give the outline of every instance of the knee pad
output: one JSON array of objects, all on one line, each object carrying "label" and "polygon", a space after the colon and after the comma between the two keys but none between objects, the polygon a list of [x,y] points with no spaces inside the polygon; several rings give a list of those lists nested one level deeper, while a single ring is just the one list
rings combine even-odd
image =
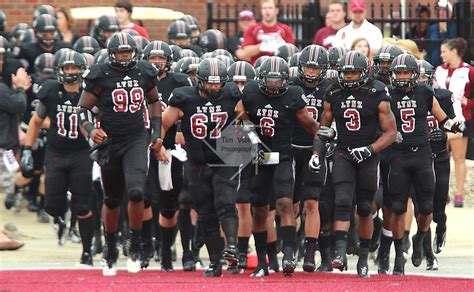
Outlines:
[{"label": "knee pad", "polygon": [[169,219],[173,218],[176,212],[176,210],[170,209],[162,209],[160,212],[161,215],[166,218]]},{"label": "knee pad", "polygon": [[143,193],[138,190],[131,190],[130,192],[129,190],[128,197],[129,201],[134,202],[139,202],[143,200],[144,198],[144,197]]},{"label": "knee pad", "polygon": [[235,205],[225,205],[223,206],[217,210],[217,214],[220,220],[230,217],[238,218],[237,217],[237,210],[235,207]]},{"label": "knee pad", "polygon": [[370,216],[372,213],[372,205],[370,201],[369,201],[364,200],[357,203],[357,212],[359,216],[366,217]]},{"label": "knee pad", "polygon": [[336,205],[335,208],[334,217],[334,221],[350,221],[350,217],[352,206],[350,205],[345,204],[343,205]]},{"label": "knee pad", "polygon": [[45,211],[50,215],[53,217],[64,216],[67,210],[67,206],[61,205],[63,204],[58,204],[53,201],[49,200],[49,203],[47,199],[45,205]]},{"label": "knee pad", "polygon": [[218,214],[199,214],[198,218],[199,224],[200,229],[204,237],[220,236],[220,228],[219,219],[217,215]]},{"label": "knee pad", "polygon": [[75,203],[73,207],[75,211],[78,216],[84,216],[89,213],[90,210],[87,204],[81,203]]},{"label": "knee pad", "polygon": [[394,201],[392,204],[392,209],[393,213],[394,213],[398,215],[402,215],[402,214],[406,213],[407,209],[407,202],[405,201]]},{"label": "knee pad", "polygon": [[110,209],[114,209],[120,206],[121,200],[118,198],[106,196],[104,199],[104,203],[106,207]]},{"label": "knee pad", "polygon": [[424,200],[418,204],[418,210],[419,214],[424,215],[430,215],[433,211],[433,204],[432,200]]}]

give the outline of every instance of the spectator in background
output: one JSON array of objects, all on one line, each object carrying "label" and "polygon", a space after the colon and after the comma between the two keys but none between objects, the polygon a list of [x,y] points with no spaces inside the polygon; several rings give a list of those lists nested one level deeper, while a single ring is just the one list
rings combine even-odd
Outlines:
[{"label": "spectator in background", "polygon": [[118,0],[115,5],[115,11],[120,25],[120,29],[132,29],[136,31],[142,36],[149,40],[149,36],[147,31],[146,30],[146,29],[139,25],[135,24],[131,21],[131,18],[133,10],[133,4],[128,0]]},{"label": "spectator in background", "polygon": [[381,47],[383,39],[383,35],[379,28],[367,21],[366,16],[366,7],[363,0],[353,0],[349,7],[351,22],[346,26],[342,28],[337,32],[335,41],[333,44],[336,46],[342,46],[349,49],[355,39],[362,37],[367,39],[370,45],[371,49],[371,55],[374,55],[379,48]]},{"label": "spectator in background", "polygon": [[294,35],[290,27],[277,21],[277,18],[279,10],[276,6],[275,0],[261,0],[261,9],[262,21],[248,27],[244,34],[244,39],[242,44],[243,50],[242,59],[248,61],[252,64],[260,57],[264,55],[273,56],[278,48],[286,43],[295,44]]},{"label": "spectator in background", "polygon": [[441,46],[441,57],[443,61],[442,65],[437,67],[435,73],[435,78],[437,85],[441,88],[450,90],[453,94],[453,107],[457,120],[466,122],[467,127],[462,135],[451,135],[448,139],[449,146],[451,151],[455,166],[456,190],[454,205],[456,207],[463,207],[464,200],[463,195],[465,191],[464,186],[466,180],[467,170],[466,161],[465,163],[468,141],[468,135],[472,135],[473,129],[468,127],[472,118],[472,110],[474,107],[474,100],[467,97],[470,97],[474,83],[474,68],[470,65],[464,62],[462,58],[468,47],[466,40],[462,38],[454,38],[456,39],[445,40]]},{"label": "spectator in background", "polygon": [[[429,23],[427,22],[417,22],[419,23],[415,23],[410,29],[408,33],[407,31],[406,39],[424,39],[428,38]],[[419,19],[429,19],[430,17],[430,12],[429,8],[425,5],[421,5],[417,7],[416,18]],[[419,42],[418,47],[420,51],[424,51],[425,49],[425,44]]]},{"label": "spectator in background", "polygon": [[335,40],[338,30],[346,26],[345,18],[346,14],[344,9],[344,5],[339,1],[334,1],[329,4],[329,9],[326,15],[326,27],[319,29],[316,33],[313,40],[313,44],[319,45],[324,47],[329,48],[333,46],[333,41]]},{"label": "spectator in background", "polygon": [[74,25],[74,20],[70,12],[70,9],[65,7],[60,7],[57,11],[58,29],[62,37],[62,40],[66,43],[70,45],[74,44],[75,42],[79,37],[79,36],[74,34],[72,30],[72,29]]},{"label": "spectator in background", "polygon": [[420,51],[416,43],[412,40],[405,39],[401,39],[401,40],[396,41],[395,45],[399,47],[403,50],[405,50],[410,54],[411,54],[418,60],[423,60],[425,55],[424,54],[424,53]]},{"label": "spectator in background", "polygon": [[242,46],[241,45],[243,41],[243,35],[245,30],[250,26],[256,24],[255,18],[253,12],[248,10],[244,10],[239,13],[239,17],[238,26],[240,31],[233,35],[228,41],[228,51],[238,59],[244,59]]},{"label": "spectator in background", "polygon": [[350,49],[352,51],[356,51],[361,53],[364,55],[369,59],[371,59],[371,53],[370,55],[371,50],[369,42],[364,38],[358,38],[353,41],[353,42]]},{"label": "spectator in background", "polygon": [[[438,22],[431,25],[429,32],[428,38],[432,40],[439,40],[452,39],[457,37],[456,29],[457,31],[455,20],[451,20],[447,22]],[[427,49],[427,60],[435,67],[441,64],[442,62],[440,55],[440,48],[439,43],[431,43]],[[447,0],[440,0],[437,4],[436,8],[440,19],[451,19],[453,10],[452,4]]]}]

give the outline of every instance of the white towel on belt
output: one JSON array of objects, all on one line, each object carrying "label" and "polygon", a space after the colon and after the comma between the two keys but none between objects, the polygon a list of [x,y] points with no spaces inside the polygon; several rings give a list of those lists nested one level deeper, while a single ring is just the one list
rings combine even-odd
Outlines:
[{"label": "white towel on belt", "polygon": [[169,158],[169,162],[163,161],[159,161],[158,164],[159,181],[161,189],[164,191],[168,191],[173,189],[172,177],[171,170],[172,159],[173,159],[171,154],[170,156],[170,150],[166,150]]}]

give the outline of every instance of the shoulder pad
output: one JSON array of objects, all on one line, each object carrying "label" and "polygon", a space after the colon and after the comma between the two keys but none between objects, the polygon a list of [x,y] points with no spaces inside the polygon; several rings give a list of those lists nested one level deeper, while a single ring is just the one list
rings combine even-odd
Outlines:
[{"label": "shoulder pad", "polygon": [[362,88],[366,90],[370,93],[374,95],[378,94],[387,90],[387,86],[382,82],[381,81],[372,79],[373,80],[369,80]]},{"label": "shoulder pad", "polygon": [[237,85],[233,82],[227,82],[224,88],[224,90],[229,92],[232,97],[236,98],[240,98],[242,95],[242,93]]},{"label": "shoulder pad", "polygon": [[159,71],[157,70],[155,66],[146,61],[140,60],[137,64],[138,67],[141,74],[148,76],[155,77],[159,75]]},{"label": "shoulder pad", "polygon": [[85,70],[82,76],[83,79],[88,79],[90,80],[99,79],[97,78],[105,73],[104,70],[105,69],[103,65],[108,65],[106,64],[94,64]]},{"label": "shoulder pad", "polygon": [[172,75],[175,81],[179,84],[185,86],[191,86],[190,80],[188,75],[187,74],[179,73],[172,73]]},{"label": "shoulder pad", "polygon": [[168,103],[169,106],[180,107],[184,104],[187,98],[190,94],[191,89],[194,93],[195,87],[180,87],[173,90],[169,98]]},{"label": "shoulder pad", "polygon": [[452,92],[447,89],[437,88],[438,89],[434,89],[434,94],[436,98],[440,101],[442,100],[446,100],[453,104],[454,101]]},{"label": "shoulder pad", "polygon": [[417,83],[415,87],[415,91],[416,90],[422,94],[424,94],[433,96],[434,95],[434,91],[432,87],[424,83]]},{"label": "shoulder pad", "polygon": [[35,92],[38,99],[42,101],[48,97],[49,97],[50,93],[51,92],[56,93],[60,91],[61,90],[57,87],[60,83],[55,79],[48,79],[41,83],[42,84],[35,83],[35,85],[39,84],[38,85]]},{"label": "shoulder pad", "polygon": [[342,91],[342,89],[339,85],[338,83],[332,82],[331,83],[328,89],[327,90],[327,94],[330,96],[338,93]]}]

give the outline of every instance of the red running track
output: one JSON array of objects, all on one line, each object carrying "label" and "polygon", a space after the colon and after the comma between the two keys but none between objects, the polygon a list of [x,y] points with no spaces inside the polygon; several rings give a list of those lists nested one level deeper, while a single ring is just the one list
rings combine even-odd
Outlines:
[{"label": "red running track", "polygon": [[79,291],[83,292],[100,291],[178,291],[183,292],[200,290],[225,292],[234,291],[242,292],[260,290],[283,291],[287,292],[304,291],[421,291],[474,291],[474,279],[434,277],[412,276],[373,275],[368,279],[360,279],[357,275],[333,273],[310,273],[297,272],[291,277],[285,277],[280,273],[261,278],[251,278],[248,273],[241,275],[231,275],[225,274],[220,278],[207,278],[201,277],[202,271],[190,272],[177,271],[173,273],[165,273],[155,270],[143,271],[136,274],[130,274],[126,271],[120,269],[116,277],[103,277],[101,270],[22,270],[0,271],[0,291]]}]

